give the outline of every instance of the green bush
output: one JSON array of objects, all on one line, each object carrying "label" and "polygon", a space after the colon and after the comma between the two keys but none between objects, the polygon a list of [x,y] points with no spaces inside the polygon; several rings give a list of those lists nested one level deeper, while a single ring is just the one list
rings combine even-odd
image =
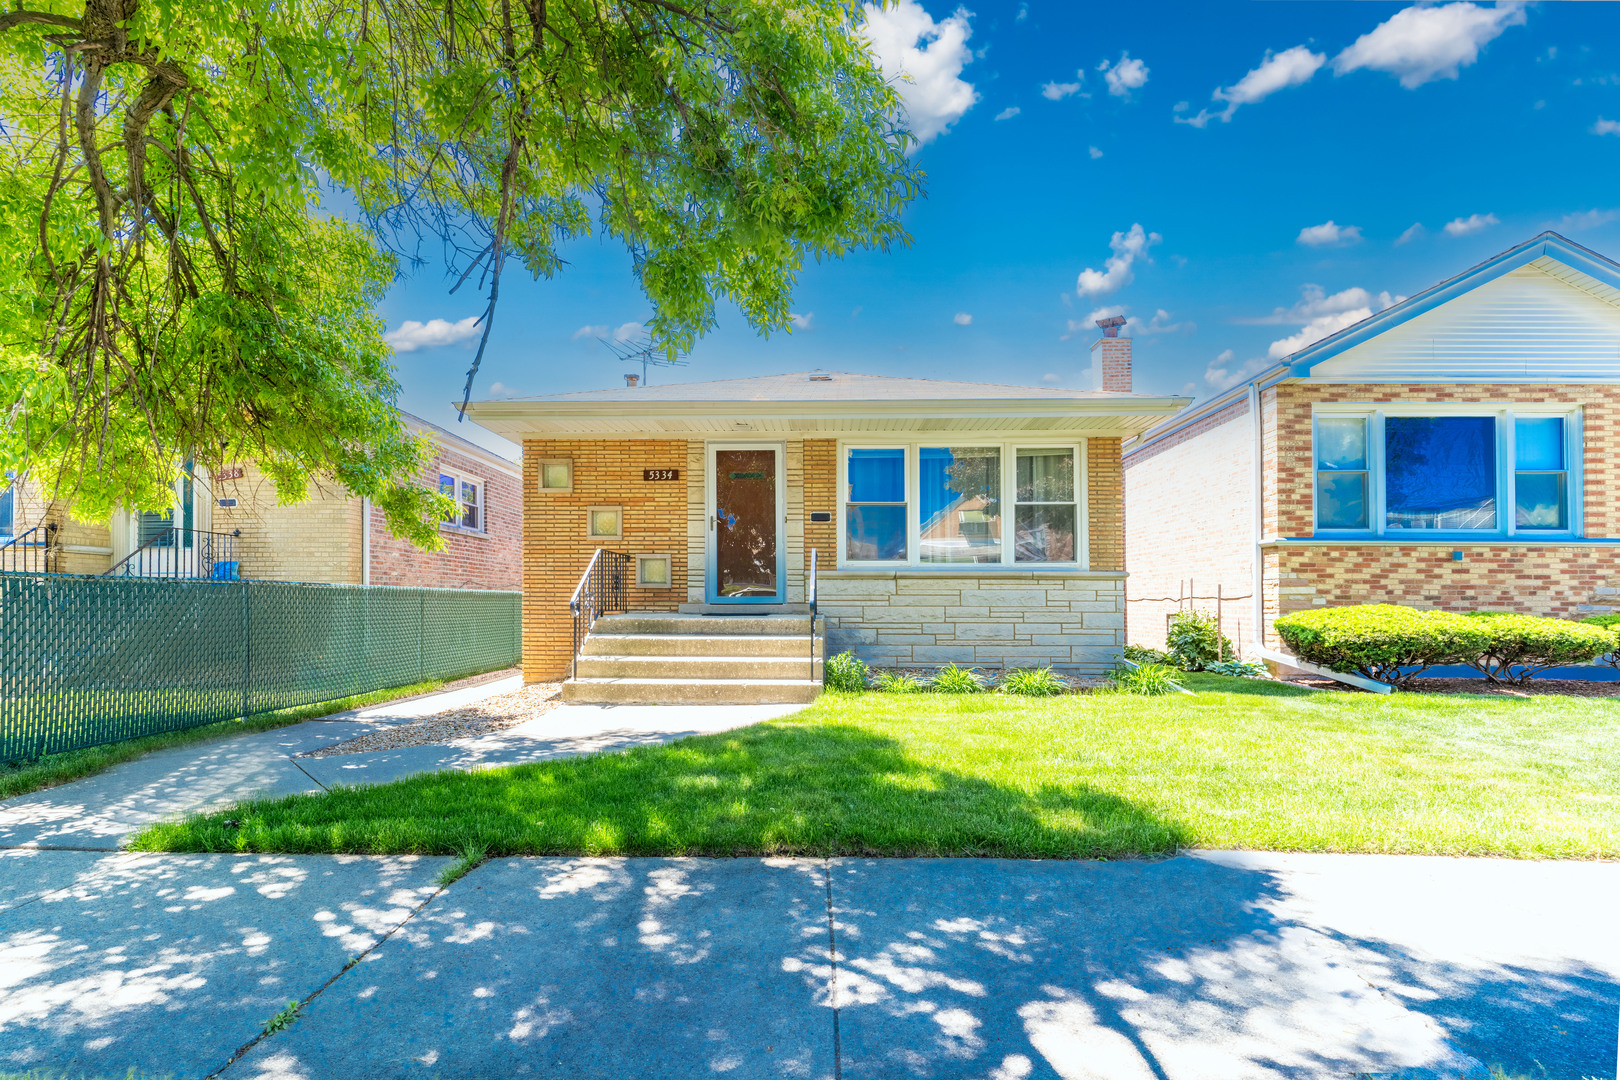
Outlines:
[{"label": "green bush", "polygon": [[1234,650],[1230,641],[1220,634],[1216,617],[1199,611],[1190,610],[1177,612],[1171,618],[1166,637],[1168,661],[1185,671],[1202,671],[1209,664],[1234,657]]},{"label": "green bush", "polygon": [[998,688],[999,693],[1033,696],[1054,696],[1066,693],[1068,688],[1064,682],[1048,667],[1038,669],[1018,669],[1008,672]]},{"label": "green bush", "polygon": [[861,692],[867,688],[869,671],[868,666],[851,652],[846,650],[826,660],[824,667],[824,682],[827,689],[836,691],[853,692]]},{"label": "green bush", "polygon": [[954,663],[937,671],[930,681],[929,686],[935,692],[958,694],[965,693],[979,693],[983,688],[983,677],[972,670],[959,668]]},{"label": "green bush", "polygon": [[892,693],[918,693],[923,692],[925,688],[915,676],[885,671],[877,674],[873,682],[873,688],[881,692]]},{"label": "green bush", "polygon": [[1173,681],[1175,669],[1165,664],[1150,663],[1132,667],[1126,664],[1119,665],[1112,674],[1116,690],[1129,694],[1153,696],[1175,693],[1177,688]]},{"label": "green bush", "polygon": [[1165,663],[1169,659],[1166,653],[1149,647],[1127,644],[1124,648],[1123,653],[1124,659],[1140,664],[1153,663]]},{"label": "green bush", "polygon": [[[1607,629],[1620,636],[1620,613],[1595,615],[1583,618],[1579,622]],[[1599,662],[1620,668],[1620,649],[1616,649],[1598,658]]]},{"label": "green bush", "polygon": [[1261,664],[1249,661],[1233,660],[1227,660],[1206,666],[1205,671],[1212,674],[1244,678],[1256,678],[1263,677],[1266,673],[1265,667]]},{"label": "green bush", "polygon": [[1401,688],[1411,688],[1413,681],[1431,666],[1449,664],[1471,664],[1488,649],[1492,636],[1484,620],[1450,612],[1420,611],[1389,604],[1314,609],[1278,617],[1273,625],[1281,638],[1302,661],[1334,671],[1352,673]]},{"label": "green bush", "polygon": [[1488,681],[1522,684],[1548,667],[1588,663],[1599,656],[1613,653],[1617,644],[1615,631],[1599,626],[1516,613],[1480,611],[1468,615],[1489,628],[1490,645],[1469,664],[1483,673]]}]

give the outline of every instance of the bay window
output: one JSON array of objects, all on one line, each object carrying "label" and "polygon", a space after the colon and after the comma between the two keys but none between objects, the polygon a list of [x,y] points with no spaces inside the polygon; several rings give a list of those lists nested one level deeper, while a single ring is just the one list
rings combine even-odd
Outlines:
[{"label": "bay window", "polygon": [[[1084,564],[1084,457],[1081,445],[1035,446],[988,443],[961,445],[919,443],[905,446],[854,446],[843,449],[843,555],[846,564],[935,566],[976,565]],[[1004,493],[1011,493],[1010,504],[1004,504]]]},{"label": "bay window", "polygon": [[1498,407],[1456,408],[1397,404],[1368,409],[1320,408],[1315,418],[1313,454],[1316,531],[1321,532],[1356,532],[1387,536],[1428,533],[1495,534],[1570,532],[1573,527],[1568,463],[1577,456],[1571,440],[1578,439],[1576,414],[1537,415],[1530,409]]}]

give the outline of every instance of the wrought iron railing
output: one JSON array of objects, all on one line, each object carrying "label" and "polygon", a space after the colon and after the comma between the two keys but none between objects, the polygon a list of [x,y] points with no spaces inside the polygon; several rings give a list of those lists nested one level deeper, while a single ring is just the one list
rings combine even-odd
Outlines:
[{"label": "wrought iron railing", "polygon": [[51,523],[34,527],[0,544],[0,572],[43,573],[53,571],[56,554],[55,537],[58,525]]},{"label": "wrought iron railing", "polygon": [[240,529],[227,534],[180,528],[169,528],[159,532],[145,541],[128,556],[106,571],[103,576],[231,581],[241,580],[240,566],[236,552],[236,542],[240,536]]},{"label": "wrought iron railing", "polygon": [[815,681],[817,600],[817,549],[811,548],[810,555],[809,571],[807,583],[807,594],[809,613],[809,640],[810,680]]},{"label": "wrought iron railing", "polygon": [[627,610],[631,559],[628,554],[597,548],[569,602],[573,625],[573,654],[570,677],[577,678],[577,662],[584,638],[590,631],[597,617],[608,612]]}]

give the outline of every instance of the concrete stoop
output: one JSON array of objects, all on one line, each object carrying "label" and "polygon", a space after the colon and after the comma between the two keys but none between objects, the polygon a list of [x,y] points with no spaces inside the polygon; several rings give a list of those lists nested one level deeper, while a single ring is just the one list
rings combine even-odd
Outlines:
[{"label": "concrete stoop", "polygon": [[825,619],[818,619],[813,638],[808,614],[698,614],[633,613],[600,617],[582,645],[576,676],[563,683],[562,700],[603,704],[755,704],[808,703],[822,690]]}]

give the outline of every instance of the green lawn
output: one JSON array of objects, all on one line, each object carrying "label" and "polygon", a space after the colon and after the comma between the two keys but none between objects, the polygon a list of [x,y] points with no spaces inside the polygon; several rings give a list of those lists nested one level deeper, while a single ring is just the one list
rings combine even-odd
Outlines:
[{"label": "green lawn", "polygon": [[831,694],[791,718],[661,747],[468,774],[436,773],[390,784],[267,800],[144,831],[130,846],[139,850],[454,854],[481,846],[490,854],[836,854],[1108,857],[1162,853],[1185,847],[1610,858],[1620,854],[1620,703],[1609,699],[1343,694],[1213,676],[1187,676],[1195,696],[1142,697],[1108,694],[1041,699],[982,696]]},{"label": "green lawn", "polygon": [[291,725],[306,720],[436,690],[445,684],[439,679],[411,685],[369,692],[335,700],[261,713],[247,717],[53,754],[26,761],[0,763],[0,800],[78,780],[155,751]]}]

